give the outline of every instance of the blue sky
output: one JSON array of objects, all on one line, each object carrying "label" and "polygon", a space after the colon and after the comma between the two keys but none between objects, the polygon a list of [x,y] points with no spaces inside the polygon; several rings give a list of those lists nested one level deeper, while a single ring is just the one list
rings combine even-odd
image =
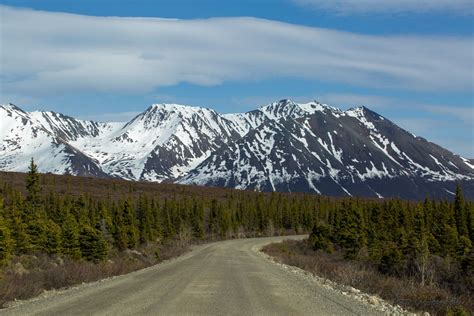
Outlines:
[{"label": "blue sky", "polygon": [[465,0],[361,0],[171,1],[137,0],[133,1],[91,0],[72,1],[54,0],[1,0],[0,103],[12,102],[27,110],[48,109],[83,118],[106,120],[125,120],[152,103],[171,102],[210,107],[220,112],[242,112],[285,97],[300,101],[318,100],[342,108],[365,105],[412,132],[467,157],[474,158],[474,80],[473,3]]}]

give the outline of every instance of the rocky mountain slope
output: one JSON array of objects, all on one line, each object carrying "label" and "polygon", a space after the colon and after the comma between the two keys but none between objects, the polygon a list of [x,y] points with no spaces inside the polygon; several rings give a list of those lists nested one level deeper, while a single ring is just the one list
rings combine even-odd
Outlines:
[{"label": "rocky mountain slope", "polygon": [[268,191],[308,192],[331,195],[355,195],[381,197],[423,198],[427,193],[440,197],[451,197],[455,182],[462,182],[467,195],[474,196],[474,166],[470,160],[461,157],[402,129],[387,119],[364,107],[355,108],[345,111],[316,102],[299,104],[286,99],[246,113],[221,115],[210,109],[172,104],[156,104],[126,123],[103,123],[79,120],[54,112],[25,112],[11,104],[0,106],[0,169],[6,171],[26,171],[29,160],[33,156],[43,172],[63,173],[104,177],[118,177],[131,180],[162,181]]},{"label": "rocky mountain slope", "polygon": [[77,120],[59,114],[48,112],[39,112],[27,113],[14,105],[9,104],[0,106],[0,170],[9,171],[26,171],[32,156],[41,167],[41,171],[59,174],[70,174],[88,176],[108,177],[98,162],[68,142],[72,137],[86,136],[93,137],[91,128],[101,126],[101,130],[108,125]]}]

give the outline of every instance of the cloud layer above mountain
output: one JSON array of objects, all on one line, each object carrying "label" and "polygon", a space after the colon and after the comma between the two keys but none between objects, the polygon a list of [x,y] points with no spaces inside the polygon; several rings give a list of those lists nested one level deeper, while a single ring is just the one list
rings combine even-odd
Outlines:
[{"label": "cloud layer above mountain", "polygon": [[406,13],[448,13],[466,15],[474,15],[474,2],[470,0],[293,0],[296,4],[311,7],[317,10],[334,12],[345,15],[373,13],[395,14]]},{"label": "cloud layer above mountain", "polygon": [[273,78],[304,78],[343,83],[365,87],[391,87],[412,90],[433,90],[470,91],[473,87],[472,73],[473,69],[472,51],[473,39],[464,37],[372,36],[319,28],[301,26],[255,18],[215,18],[200,20],[174,20],[150,18],[96,17],[38,11],[1,6],[1,75],[2,94],[45,95],[84,91],[146,93],[158,87],[169,86],[184,82],[199,85],[218,85],[228,81],[255,81]]}]

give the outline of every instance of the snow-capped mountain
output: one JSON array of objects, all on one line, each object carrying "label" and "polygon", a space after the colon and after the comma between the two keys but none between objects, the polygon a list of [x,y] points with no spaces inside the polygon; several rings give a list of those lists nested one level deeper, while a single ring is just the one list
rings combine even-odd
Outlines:
[{"label": "snow-capped mountain", "polygon": [[28,113],[11,104],[0,105],[0,170],[9,171],[26,171],[32,156],[41,167],[41,171],[59,174],[68,174],[88,176],[108,177],[96,161],[66,141],[74,136],[84,132],[82,129],[93,126],[97,123],[80,121],[59,114],[48,112],[38,112]]},{"label": "snow-capped mountain", "polygon": [[239,122],[249,130],[242,138],[214,153],[200,165],[180,179],[180,183],[233,187],[266,191],[294,191],[313,192],[331,195],[396,196],[411,198],[422,198],[427,192],[442,197],[451,193],[454,181],[468,182],[466,186],[471,188],[474,175],[473,166],[466,160],[422,138],[412,135],[381,116],[364,107],[343,111],[316,102],[300,105],[286,99],[249,113],[226,116]]},{"label": "snow-capped mountain", "polygon": [[84,137],[72,142],[73,145],[79,148],[98,161],[107,174],[131,180],[161,181],[175,179],[181,176],[208,157],[214,151],[223,145],[239,137],[231,122],[210,109],[172,104],[155,104],[128,122],[97,137]]},{"label": "snow-capped mountain", "polygon": [[465,159],[402,129],[387,119],[364,107],[355,108],[345,111],[316,102],[299,104],[285,99],[246,113],[220,115],[211,109],[172,104],[156,104],[126,123],[102,123],[78,120],[55,112],[25,112],[12,104],[0,106],[0,170],[25,171],[31,156],[35,157],[42,171],[46,172],[118,177],[131,180],[162,181],[268,191],[310,192],[331,195],[355,195],[381,197],[423,198],[427,193],[440,197],[451,196],[455,182],[462,182],[467,195],[474,196],[474,166],[471,160]]},{"label": "snow-capped mountain", "polygon": [[85,121],[76,119],[59,113],[46,111],[37,111],[29,113],[29,114],[32,119],[38,122],[50,133],[68,142],[75,141],[82,138],[88,138],[100,136],[102,133],[113,130],[118,125],[113,123],[105,123],[90,121]]}]

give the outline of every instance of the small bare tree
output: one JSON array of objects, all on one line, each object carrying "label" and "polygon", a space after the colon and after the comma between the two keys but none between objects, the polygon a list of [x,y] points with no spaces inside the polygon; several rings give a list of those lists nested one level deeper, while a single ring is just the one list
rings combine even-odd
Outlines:
[{"label": "small bare tree", "polygon": [[188,226],[182,226],[179,231],[178,234],[178,243],[179,247],[183,248],[189,244],[192,238],[192,231],[190,227]]},{"label": "small bare tree", "polygon": [[420,275],[421,281],[421,285],[425,285],[427,279],[433,280],[433,272],[430,268],[430,255],[427,238],[423,236],[420,243],[420,247],[418,251],[416,251],[415,265]]}]

